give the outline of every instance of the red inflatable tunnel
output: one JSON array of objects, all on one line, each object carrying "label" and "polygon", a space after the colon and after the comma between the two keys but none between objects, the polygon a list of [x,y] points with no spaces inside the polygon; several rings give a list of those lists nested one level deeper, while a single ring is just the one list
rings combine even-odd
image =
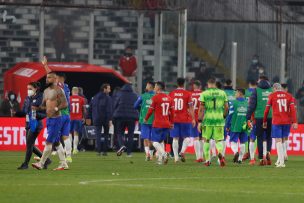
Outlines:
[{"label": "red inflatable tunnel", "polygon": [[[112,87],[112,89],[117,86],[121,86],[129,81],[119,73],[112,69],[94,65],[83,63],[49,62],[49,67],[52,71],[65,72],[67,79],[67,83],[71,89],[74,86],[83,87],[85,95],[90,98],[96,94],[99,90],[102,83],[109,83]],[[40,81],[43,87],[45,83],[46,72],[44,68],[41,63],[35,62],[22,62],[17,64],[9,70],[4,74],[4,95],[6,96],[9,91],[13,91],[17,94],[18,100],[22,105],[24,100],[27,95],[27,84],[34,81]]]}]

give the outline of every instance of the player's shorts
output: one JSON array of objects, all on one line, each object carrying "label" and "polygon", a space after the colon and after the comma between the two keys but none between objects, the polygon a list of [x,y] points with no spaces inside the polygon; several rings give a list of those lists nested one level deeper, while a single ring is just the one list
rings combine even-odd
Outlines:
[{"label": "player's shorts", "polygon": [[230,142],[235,142],[237,143],[239,139],[240,141],[240,143],[244,143],[248,142],[248,137],[247,133],[243,132],[231,132],[230,135]]},{"label": "player's shorts", "polygon": [[141,139],[146,139],[151,140],[152,132],[152,125],[150,124],[141,124]]},{"label": "player's shorts", "polygon": [[291,125],[274,125],[273,123],[272,128],[272,138],[287,138],[289,136],[290,130]]},{"label": "player's shorts", "polygon": [[256,140],[256,125],[253,125],[252,129],[250,133],[250,139],[254,141]]},{"label": "player's shorts", "polygon": [[80,132],[81,134],[82,128],[82,120],[71,120],[70,125],[70,131],[71,133],[76,132],[79,134]]},{"label": "player's shorts", "polygon": [[60,138],[60,131],[62,124],[62,117],[58,117],[54,118],[47,118],[46,124],[47,126],[47,131],[48,135],[46,141],[52,143],[54,143],[59,142]]},{"label": "player's shorts", "polygon": [[191,133],[192,124],[190,123],[174,123],[174,128],[171,130],[170,135],[173,138],[180,138],[178,137],[183,138],[190,137]]},{"label": "player's shorts", "polygon": [[195,127],[192,127],[191,125],[191,130],[190,137],[195,138],[199,137],[200,135],[200,133],[197,128],[198,124],[197,123]]},{"label": "player's shorts", "polygon": [[203,126],[202,133],[202,137],[206,139],[207,140],[215,139],[213,140],[217,141],[224,140],[224,126]]},{"label": "player's shorts", "polygon": [[70,131],[70,127],[71,123],[70,116],[68,115],[64,115],[60,116],[62,117],[62,124],[60,132],[61,130],[61,136],[69,136]]},{"label": "player's shorts", "polygon": [[168,137],[166,136],[170,133],[170,129],[166,128],[152,128],[152,132],[151,141],[156,142],[161,142],[163,141]]}]

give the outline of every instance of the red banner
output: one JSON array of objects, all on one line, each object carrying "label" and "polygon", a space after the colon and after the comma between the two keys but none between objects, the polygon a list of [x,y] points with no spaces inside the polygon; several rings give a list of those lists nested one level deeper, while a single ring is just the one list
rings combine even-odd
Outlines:
[{"label": "red banner", "polygon": [[[21,151],[25,150],[26,146],[26,136],[25,123],[25,119],[21,118],[0,118],[0,151]],[[304,155],[304,126],[302,123],[297,130],[291,130],[289,137],[288,154],[291,155]],[[41,132],[36,141],[36,145],[41,149],[44,149],[45,140],[47,136],[47,130],[44,128]],[[227,152],[231,154],[230,144],[227,140]],[[272,150],[272,154],[276,154],[275,144],[273,141]],[[193,146],[189,146],[188,152],[193,152]]]}]

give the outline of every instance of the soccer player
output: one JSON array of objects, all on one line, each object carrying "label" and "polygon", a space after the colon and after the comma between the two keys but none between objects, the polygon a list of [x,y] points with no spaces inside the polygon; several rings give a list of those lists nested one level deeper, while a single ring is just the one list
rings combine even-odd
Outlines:
[{"label": "soccer player", "polygon": [[270,94],[264,114],[263,123],[263,128],[267,129],[267,119],[271,106],[273,111],[272,124],[272,138],[274,138],[276,143],[278,158],[276,165],[277,168],[285,167],[284,159],[283,144],[283,138],[288,137],[290,129],[290,123],[295,130],[298,127],[296,115],[296,111],[293,97],[285,91],[283,91],[281,86],[279,83],[275,83],[273,86],[274,93]]},{"label": "soccer player", "polygon": [[[248,142],[248,137],[247,133],[243,127],[245,123],[246,126],[246,115],[248,107],[248,103],[244,96],[245,96],[245,90],[243,89],[237,89],[236,92],[236,98],[237,99],[232,102],[232,112],[231,117],[228,117],[226,123],[231,127],[227,129],[227,132],[230,132],[230,136],[231,148],[234,154],[234,160],[233,158],[234,163],[238,163],[241,164],[245,153],[245,143]],[[240,141],[240,153],[238,150],[238,141]]]},{"label": "soccer player", "polygon": [[235,91],[232,86],[232,81],[229,79],[228,78],[225,82],[224,86],[224,90],[227,95],[229,107],[229,113],[225,123],[224,132],[223,148],[223,152],[222,154],[225,158],[226,146],[226,140],[229,135],[230,132],[226,130],[231,128],[232,127],[228,125],[227,120],[231,120],[231,119],[233,112],[233,105],[232,105],[236,98],[235,97]]},{"label": "soccer player", "polygon": [[46,110],[47,118],[47,129],[48,135],[43,153],[40,161],[31,165],[38,170],[42,169],[46,161],[52,153],[52,147],[54,144],[58,153],[60,161],[60,166],[53,170],[65,170],[69,168],[66,162],[65,157],[64,150],[60,142],[60,131],[62,124],[62,119],[60,110],[64,109],[68,106],[65,95],[62,90],[58,87],[56,83],[57,77],[54,72],[49,72],[46,79],[46,83],[48,87],[44,92],[42,105],[39,107],[32,107],[32,109],[37,111],[40,110]]},{"label": "soccer player", "polygon": [[[283,146],[284,156],[284,160],[287,161],[288,159],[288,152],[287,154],[288,148],[288,137],[289,136],[283,138]],[[283,90],[287,92],[288,92],[288,87],[286,83],[282,84],[281,85]],[[296,105],[296,100],[293,96],[293,103],[294,101],[295,108],[297,108]]]},{"label": "soccer player", "polygon": [[154,91],[155,83],[151,81],[146,84],[146,92],[140,96],[137,100],[134,105],[135,110],[136,109],[140,108],[140,113],[139,122],[141,126],[141,137],[144,141],[144,146],[146,157],[146,161],[150,161],[153,156],[153,150],[149,150],[152,146],[151,139],[152,128],[152,124],[154,119],[154,115],[152,115],[146,123],[144,123],[144,119],[152,102],[151,98],[155,95]]},{"label": "soccer player", "polygon": [[66,99],[68,103],[68,107],[65,107],[67,108],[61,110],[62,121],[61,136],[62,141],[64,142],[66,154],[66,158],[67,162],[72,162],[72,156],[71,158],[72,150],[72,143],[70,138],[69,137],[71,120],[70,119],[70,108],[69,110],[70,104],[70,90],[68,86],[65,82],[66,78],[66,76],[64,73],[58,72],[60,73],[57,73],[58,84],[57,84],[64,92]]},{"label": "soccer player", "polygon": [[204,144],[204,152],[206,161],[205,164],[206,166],[210,166],[211,163],[210,158],[210,146],[209,141],[213,138],[216,142],[216,147],[218,151],[218,156],[220,163],[221,167],[225,167],[225,159],[223,155],[222,156],[223,150],[224,131],[225,119],[228,113],[228,99],[226,93],[222,90],[216,88],[216,82],[215,78],[210,78],[207,83],[208,89],[204,91],[201,95],[200,100],[201,104],[200,105],[198,117],[200,122],[198,126],[199,131],[203,126],[202,133]]},{"label": "soccer player", "polygon": [[[254,165],[255,163],[256,139],[256,128],[255,124],[253,124],[251,127],[251,130],[249,136],[249,146],[246,147],[246,150],[248,147],[249,154],[247,153],[244,155],[243,160],[244,161],[250,158],[250,165]],[[251,80],[250,82],[249,80],[248,86],[249,86],[245,93],[245,97],[248,103],[249,103],[249,100],[252,94],[252,92],[254,92],[257,86],[257,82],[253,80]],[[255,122],[254,120],[254,116],[252,116],[253,123],[256,123]]]},{"label": "soccer player", "polygon": [[[190,139],[191,127],[191,122],[193,127],[196,125],[193,108],[193,104],[191,98],[191,93],[184,89],[185,83],[185,78],[178,78],[177,81],[178,88],[172,91],[169,95],[174,102],[175,117],[174,118],[174,128],[171,130],[170,135],[173,139],[173,144],[172,144],[174,155],[175,162],[179,162],[179,158],[183,162],[185,162],[185,152],[187,148],[191,141]],[[179,147],[179,138],[183,139],[182,149],[178,154]]]},{"label": "soccer player", "polygon": [[191,96],[193,104],[194,114],[195,114],[196,126],[191,128],[191,137],[194,138],[194,148],[196,155],[196,162],[201,163],[199,162],[203,162],[203,149],[202,151],[203,145],[203,141],[201,140],[200,139],[201,136],[197,128],[198,122],[198,117],[199,103],[199,99],[202,92],[201,87],[201,83],[199,80],[195,80],[193,84],[193,90],[191,94],[192,94]]},{"label": "soccer player", "polygon": [[249,104],[247,113],[246,118],[249,127],[251,124],[251,118],[253,114],[256,122],[256,132],[258,147],[259,156],[260,162],[260,166],[271,165],[270,153],[272,144],[271,131],[271,121],[272,113],[268,114],[267,127],[266,131],[263,127],[263,119],[264,113],[268,99],[268,96],[272,93],[272,89],[267,77],[265,76],[260,76],[258,83],[258,87],[253,92],[249,100]]},{"label": "soccer player", "polygon": [[144,120],[146,124],[154,111],[154,120],[152,126],[152,135],[151,140],[153,143],[153,145],[157,151],[158,154],[161,159],[161,163],[160,161],[159,164],[167,164],[168,160],[168,157],[163,144],[166,137],[170,132],[170,128],[173,128],[174,116],[174,105],[172,100],[168,95],[163,92],[165,88],[165,84],[162,82],[156,82],[155,87],[155,91],[156,95],[152,97],[152,104],[151,104]]},{"label": "soccer player", "polygon": [[70,105],[71,113],[70,111],[71,121],[70,139],[72,142],[72,135],[74,136],[73,145],[73,154],[77,154],[78,152],[79,135],[81,132],[82,128],[82,124],[84,120],[85,108],[85,100],[83,97],[79,96],[79,88],[77,87],[73,87],[72,90],[72,95],[70,98]]}]

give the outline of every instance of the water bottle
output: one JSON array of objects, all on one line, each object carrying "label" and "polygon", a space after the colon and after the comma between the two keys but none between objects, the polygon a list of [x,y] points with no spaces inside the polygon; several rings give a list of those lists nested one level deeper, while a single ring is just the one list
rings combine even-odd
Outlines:
[{"label": "water bottle", "polygon": [[32,110],[32,119],[35,120],[36,120],[36,110]]}]

